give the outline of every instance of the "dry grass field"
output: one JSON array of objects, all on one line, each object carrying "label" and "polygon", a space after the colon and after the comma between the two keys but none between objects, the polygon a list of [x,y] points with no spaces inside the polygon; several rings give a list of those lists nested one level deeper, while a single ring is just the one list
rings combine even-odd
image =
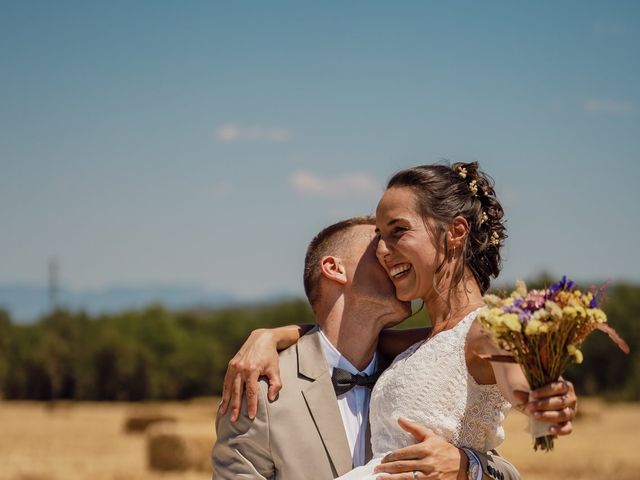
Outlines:
[{"label": "dry grass field", "polygon": [[[148,467],[146,436],[142,433],[126,433],[124,426],[132,415],[156,415],[172,417],[183,432],[196,431],[201,435],[210,435],[212,444],[215,437],[213,424],[216,399],[202,399],[185,403],[142,404],[62,403],[52,407],[41,403],[21,402],[0,402],[0,480],[203,480],[212,478],[209,472],[203,471],[190,471],[182,473],[166,473],[154,471]],[[581,415],[575,423],[575,432],[571,437],[558,440],[556,450],[550,453],[533,452],[527,435],[524,431],[526,419],[514,411],[507,420],[507,439],[499,450],[519,467],[525,480],[561,479],[592,480],[607,478],[628,480],[640,478],[640,443],[636,429],[640,429],[640,405],[626,404],[606,405],[594,399],[581,400],[580,409]]]}]

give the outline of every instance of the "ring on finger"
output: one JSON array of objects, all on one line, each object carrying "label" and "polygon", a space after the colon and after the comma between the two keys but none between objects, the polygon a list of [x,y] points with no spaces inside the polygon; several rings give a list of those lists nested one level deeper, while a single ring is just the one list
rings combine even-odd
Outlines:
[{"label": "ring on finger", "polygon": [[418,473],[417,471],[413,471],[413,478],[414,480],[418,480]]}]

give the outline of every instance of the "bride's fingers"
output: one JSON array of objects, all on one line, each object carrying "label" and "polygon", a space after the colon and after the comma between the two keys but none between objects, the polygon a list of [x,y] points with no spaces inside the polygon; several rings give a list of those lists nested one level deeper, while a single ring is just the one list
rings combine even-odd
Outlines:
[{"label": "bride's fingers", "polygon": [[247,401],[247,415],[252,421],[255,417],[257,412],[258,396],[258,391],[259,387],[258,383],[259,377],[259,373],[256,371],[251,371],[245,381],[245,386]]},{"label": "bride's fingers", "polygon": [[233,423],[239,418],[242,399],[243,389],[243,381],[241,375],[236,375],[233,381],[231,395],[231,414],[230,419]]},{"label": "bride's fingers", "polygon": [[550,428],[550,432],[554,435],[569,435],[572,431],[572,425],[571,421],[566,421],[568,422],[563,422],[556,425],[552,425]]},{"label": "bride's fingers", "polygon": [[569,421],[575,416],[572,409],[568,407],[563,408],[565,409],[557,410],[553,410],[541,412],[534,412],[533,415],[536,420],[540,420],[545,422],[554,423],[561,423]]},{"label": "bride's fingers", "polygon": [[275,401],[279,392],[282,388],[282,382],[280,377],[280,373],[279,366],[277,365],[271,369],[266,369],[265,374],[268,378],[269,387],[268,388],[268,397],[270,401]]},{"label": "bride's fingers", "polygon": [[550,397],[566,395],[567,394],[574,391],[572,383],[566,380],[560,380],[531,391],[531,395],[533,399],[542,399]]},{"label": "bride's fingers", "polygon": [[225,414],[229,405],[230,398],[231,394],[231,382],[229,369],[226,370],[224,379],[223,383],[222,400],[219,409],[218,414],[223,415]]},{"label": "bride's fingers", "polygon": [[546,399],[529,402],[526,409],[533,413],[536,412],[542,412],[547,411],[558,410],[575,405],[575,401],[570,398],[567,395],[557,396],[546,398]]}]

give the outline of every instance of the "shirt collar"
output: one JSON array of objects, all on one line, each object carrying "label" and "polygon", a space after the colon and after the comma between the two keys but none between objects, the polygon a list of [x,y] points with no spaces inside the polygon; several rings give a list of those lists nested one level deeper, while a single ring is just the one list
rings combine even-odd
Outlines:
[{"label": "shirt collar", "polygon": [[360,373],[368,375],[374,374],[376,370],[378,357],[377,352],[375,352],[371,361],[364,370],[360,371],[349,362],[336,348],[328,339],[320,327],[319,330],[319,335],[327,365],[332,374],[334,368],[340,368],[352,374],[356,374]]}]

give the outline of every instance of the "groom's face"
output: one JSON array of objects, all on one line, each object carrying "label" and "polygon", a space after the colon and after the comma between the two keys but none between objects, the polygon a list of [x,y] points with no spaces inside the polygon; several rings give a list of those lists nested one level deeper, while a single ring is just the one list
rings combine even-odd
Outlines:
[{"label": "groom's face", "polygon": [[363,308],[371,309],[371,315],[381,322],[382,327],[392,326],[407,318],[411,313],[411,307],[409,302],[401,302],[396,297],[395,287],[384,269],[380,264],[376,256],[377,238],[374,225],[361,225],[353,228],[357,229],[353,239],[350,243],[351,249],[350,268],[347,269],[350,283],[349,293],[351,300],[363,304]]}]

